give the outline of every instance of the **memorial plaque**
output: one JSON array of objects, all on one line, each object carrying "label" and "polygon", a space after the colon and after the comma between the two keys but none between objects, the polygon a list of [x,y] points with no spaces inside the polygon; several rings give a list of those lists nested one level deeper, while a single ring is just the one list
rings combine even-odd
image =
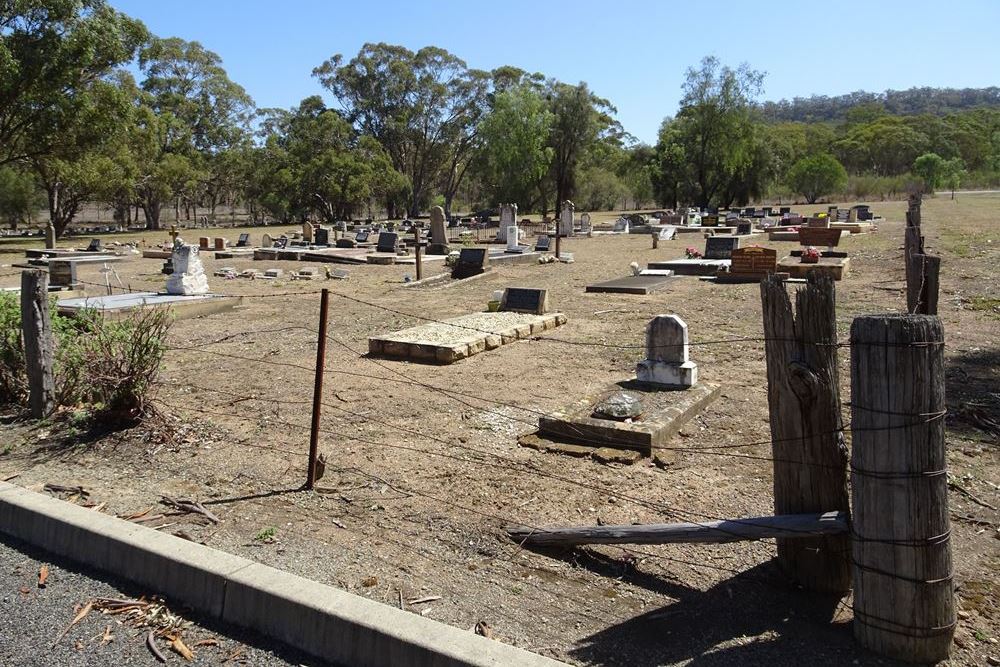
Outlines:
[{"label": "memorial plaque", "polygon": [[459,258],[452,271],[452,278],[457,279],[463,279],[483,273],[488,265],[488,250],[485,248],[461,248]]},{"label": "memorial plaque", "polygon": [[738,222],[736,226],[736,235],[750,235],[753,230],[753,222],[745,221],[747,222]]},{"label": "memorial plaque", "polygon": [[523,288],[512,287],[505,289],[501,300],[500,311],[506,311],[536,314],[540,315],[548,312],[548,305],[547,290],[543,289]]},{"label": "memorial plaque", "polygon": [[367,243],[370,236],[370,232],[366,231],[358,231],[355,237],[355,243]]},{"label": "memorial plaque", "polygon": [[719,217],[716,213],[715,215],[706,215],[702,216],[701,221],[701,226],[713,227],[718,226],[719,222]]},{"label": "memorial plaque", "polygon": [[706,247],[703,259],[712,260],[730,259],[733,251],[740,247],[740,238],[736,236],[713,236],[706,239]]},{"label": "memorial plaque", "polygon": [[777,250],[754,246],[750,247],[733,250],[731,254],[731,260],[730,273],[734,275],[747,276],[763,276],[775,272],[777,263]]},{"label": "memorial plaque", "polygon": [[379,234],[376,251],[382,253],[397,253],[398,238],[398,234],[394,232],[383,232]]},{"label": "memorial plaque", "polygon": [[834,247],[838,245],[843,230],[839,229],[810,227],[802,227],[799,231],[799,244],[805,246]]}]

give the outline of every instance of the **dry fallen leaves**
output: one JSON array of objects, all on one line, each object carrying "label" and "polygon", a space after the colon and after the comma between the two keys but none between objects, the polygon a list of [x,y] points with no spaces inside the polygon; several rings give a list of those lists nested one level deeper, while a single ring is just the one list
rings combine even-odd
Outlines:
[{"label": "dry fallen leaves", "polygon": [[87,616],[93,607],[93,601],[88,601],[76,615],[71,622],[59,635],[52,644],[53,648],[69,631],[69,630]]},{"label": "dry fallen leaves", "polygon": [[48,566],[43,564],[39,569],[38,578],[38,588],[44,588],[48,579],[49,575],[49,570]]},{"label": "dry fallen leaves", "polygon": [[178,634],[164,635],[170,642],[171,648],[177,653],[182,656],[185,660],[190,661],[194,660],[194,654],[184,643]]}]

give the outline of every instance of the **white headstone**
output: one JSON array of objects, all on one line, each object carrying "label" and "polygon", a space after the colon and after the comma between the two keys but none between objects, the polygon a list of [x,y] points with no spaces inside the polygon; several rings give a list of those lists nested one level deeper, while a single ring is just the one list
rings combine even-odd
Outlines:
[{"label": "white headstone", "polygon": [[167,277],[166,288],[167,294],[180,295],[198,295],[207,293],[209,288],[203,265],[200,258],[198,245],[184,244],[181,239],[177,237],[172,254],[173,274]]},{"label": "white headstone", "polygon": [[583,213],[580,218],[581,228],[581,233],[588,236],[592,235],[593,230],[592,228],[591,217],[589,213]]},{"label": "white headstone", "polygon": [[558,224],[560,236],[573,236],[574,232],[574,213],[575,209],[574,205],[571,201],[567,200],[563,203]]},{"label": "white headstone", "polygon": [[520,246],[518,242],[518,227],[515,225],[511,225],[506,228],[507,250],[518,250]]},{"label": "white headstone", "polygon": [[646,336],[647,358],[637,364],[637,380],[642,383],[671,388],[689,389],[697,383],[697,365],[689,359],[689,350],[688,331],[686,323],[676,315],[659,315],[647,324]]},{"label": "white headstone", "polygon": [[511,242],[508,237],[508,231],[512,226],[515,229],[514,246],[518,245],[516,232],[517,228],[517,204],[501,204],[500,209],[500,226],[498,234],[498,240],[507,243],[509,249]]}]

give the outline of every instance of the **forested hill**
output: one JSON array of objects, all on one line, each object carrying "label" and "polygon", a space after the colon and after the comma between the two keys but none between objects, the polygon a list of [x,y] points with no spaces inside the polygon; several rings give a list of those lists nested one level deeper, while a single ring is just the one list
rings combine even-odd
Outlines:
[{"label": "forested hill", "polygon": [[900,91],[888,90],[882,93],[873,93],[861,91],[833,97],[820,95],[775,102],[766,102],[761,105],[765,118],[778,121],[802,121],[807,122],[843,120],[850,109],[863,105],[881,105],[889,113],[895,115],[935,114],[940,115],[982,107],[1000,109],[1000,87],[954,89],[922,87]]}]

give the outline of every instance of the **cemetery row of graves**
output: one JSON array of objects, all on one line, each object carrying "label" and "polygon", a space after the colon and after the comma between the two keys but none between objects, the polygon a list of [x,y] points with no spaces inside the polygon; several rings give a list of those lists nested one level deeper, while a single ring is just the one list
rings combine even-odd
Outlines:
[{"label": "cemetery row of graves", "polygon": [[[24,421],[8,427],[12,445],[0,461],[0,475],[30,488],[83,488],[100,510],[575,664],[673,664],[711,655],[725,663],[905,659],[982,665],[1000,628],[993,580],[997,565],[996,354],[997,313],[979,305],[998,289],[989,221],[990,201],[909,200],[878,205],[663,211],[613,215],[577,211],[566,201],[555,220],[533,220],[502,204],[497,227],[454,226],[437,207],[427,220],[252,230],[174,229],[153,240],[152,233],[102,236],[78,247],[36,247],[3,255],[5,289],[40,280],[52,293],[51,308],[68,317],[85,310],[120,319],[145,308],[170,308],[173,318],[152,417],[136,427],[87,435]],[[190,498],[210,508],[216,521],[152,511],[161,496]]]}]

